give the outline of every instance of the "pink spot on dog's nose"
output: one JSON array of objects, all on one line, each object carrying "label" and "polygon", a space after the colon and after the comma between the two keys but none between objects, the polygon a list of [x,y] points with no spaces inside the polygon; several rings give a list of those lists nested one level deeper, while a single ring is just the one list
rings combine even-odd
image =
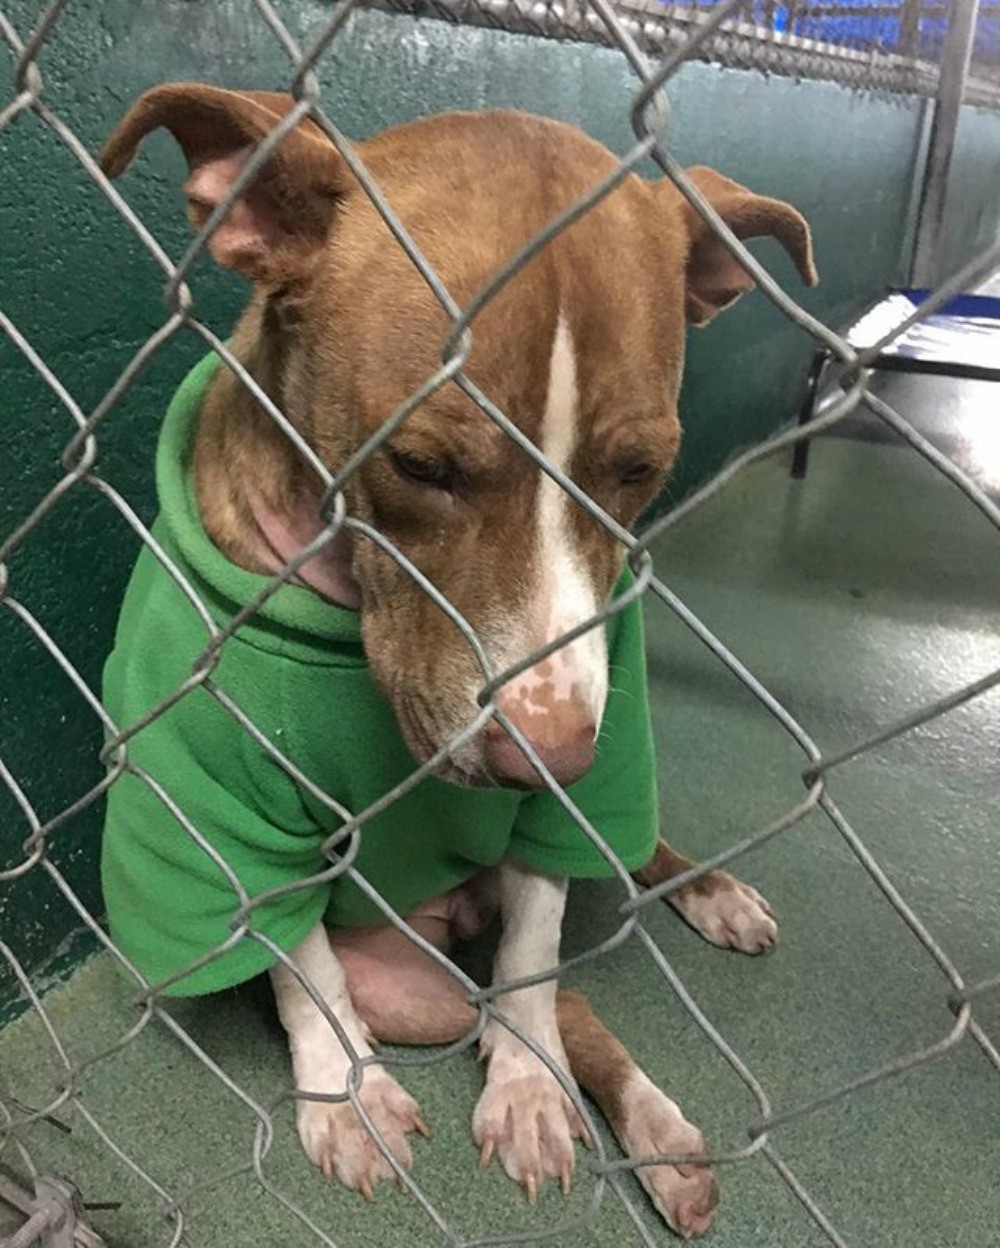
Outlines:
[{"label": "pink spot on dog's nose", "polygon": [[[524,702],[505,706],[501,697],[501,708],[539,756],[541,762],[556,781],[565,786],[581,778],[593,764],[595,753],[596,726],[591,715],[580,704],[567,700],[552,704],[544,711],[538,712]],[[484,732],[484,760],[489,771],[500,784],[513,787],[534,789],[544,787],[544,780],[519,745],[498,722],[490,722]]]}]

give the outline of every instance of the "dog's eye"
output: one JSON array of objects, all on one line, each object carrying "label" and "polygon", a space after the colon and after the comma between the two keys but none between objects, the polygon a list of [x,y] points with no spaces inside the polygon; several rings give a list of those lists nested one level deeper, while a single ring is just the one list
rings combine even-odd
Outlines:
[{"label": "dog's eye", "polygon": [[453,485],[455,473],[453,465],[446,461],[404,451],[390,450],[390,459],[397,472],[406,479],[412,482],[440,489],[449,489]]},{"label": "dog's eye", "polygon": [[620,480],[623,485],[632,485],[648,483],[659,471],[656,465],[648,461],[637,461],[621,467]]}]

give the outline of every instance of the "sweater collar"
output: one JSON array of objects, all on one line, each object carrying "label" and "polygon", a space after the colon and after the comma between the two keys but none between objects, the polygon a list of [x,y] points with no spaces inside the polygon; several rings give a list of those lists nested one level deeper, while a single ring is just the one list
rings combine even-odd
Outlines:
[{"label": "sweater collar", "polygon": [[[168,409],[161,432],[156,459],[156,482],[161,514],[159,525],[166,531],[181,568],[202,597],[214,621],[222,627],[272,583],[271,577],[247,571],[230,561],[212,542],[198,513],[193,472],[195,435],[203,397],[222,361],[213,352],[196,365],[180,385]],[[306,661],[331,661],[346,650],[360,658],[361,637],[359,613],[323,600],[309,588],[287,583],[272,593],[237,631],[240,638],[265,649],[293,652]]]}]

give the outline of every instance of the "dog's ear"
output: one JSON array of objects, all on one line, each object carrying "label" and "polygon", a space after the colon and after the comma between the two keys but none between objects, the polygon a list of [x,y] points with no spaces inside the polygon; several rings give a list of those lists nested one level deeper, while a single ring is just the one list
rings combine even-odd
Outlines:
[{"label": "dog's ear", "polygon": [[[349,189],[350,179],[336,150],[314,123],[304,120],[284,137],[231,208],[208,245],[217,262],[261,281],[278,280],[308,270],[310,260],[327,235],[337,199]],[[101,156],[101,168],[112,179],[125,171],[146,135],[161,126],[169,130],[182,147],[190,172],[184,187],[191,223],[197,231],[232,187],[255,147],[294,105],[290,96],[275,93],[234,91],[198,84],[164,84],[145,93],[134,103],[107,142]]]},{"label": "dog's ear", "polygon": [[[740,240],[766,236],[772,236],[783,245],[795,264],[804,283],[813,287],[818,281],[808,223],[796,209],[786,202],[758,195],[707,166],[687,169],[687,175]],[[680,209],[688,239],[686,274],[687,319],[694,325],[704,325],[754,285],[753,279],[724,246],[700,215],[667,178],[657,184],[658,194],[669,196],[672,204]]]}]

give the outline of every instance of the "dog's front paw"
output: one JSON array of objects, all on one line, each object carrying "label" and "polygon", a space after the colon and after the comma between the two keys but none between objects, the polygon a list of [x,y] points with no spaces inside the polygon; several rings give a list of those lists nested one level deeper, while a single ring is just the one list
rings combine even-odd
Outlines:
[{"label": "dog's front paw", "polygon": [[754,888],[721,871],[712,871],[667,898],[684,919],[706,939],[717,946],[736,949],[749,954],[757,954],[771,950],[777,942],[777,926],[771,907]]},{"label": "dog's front paw", "polygon": [[[393,1169],[359,1115],[349,1102],[333,1103],[299,1099],[297,1103],[298,1132],[306,1153],[327,1177],[337,1177],[342,1183],[371,1200],[378,1180],[395,1178]],[[367,1067],[359,1094],[363,1106],[397,1162],[408,1171],[412,1165],[412,1155],[407,1135],[414,1131],[427,1135],[427,1130],[416,1102],[392,1077],[379,1067]]]},{"label": "dog's front paw", "polygon": [[530,1202],[535,1203],[541,1183],[547,1178],[558,1179],[564,1192],[569,1191],[575,1159],[573,1139],[588,1141],[589,1137],[579,1115],[555,1076],[533,1057],[500,1066],[491,1064],[487,1082],[473,1115],[473,1134],[480,1151],[480,1165],[485,1168],[494,1152],[498,1154],[507,1174],[523,1186]]},{"label": "dog's front paw", "polygon": [[[623,1100],[624,1109],[619,1138],[629,1157],[636,1160],[658,1156],[704,1154],[705,1148],[701,1132],[686,1120],[675,1103],[642,1075],[627,1091]],[[706,1232],[712,1224],[719,1197],[717,1181],[707,1166],[683,1162],[677,1165],[664,1164],[638,1167],[635,1172],[657,1210],[670,1227],[685,1238],[696,1237]]]}]

